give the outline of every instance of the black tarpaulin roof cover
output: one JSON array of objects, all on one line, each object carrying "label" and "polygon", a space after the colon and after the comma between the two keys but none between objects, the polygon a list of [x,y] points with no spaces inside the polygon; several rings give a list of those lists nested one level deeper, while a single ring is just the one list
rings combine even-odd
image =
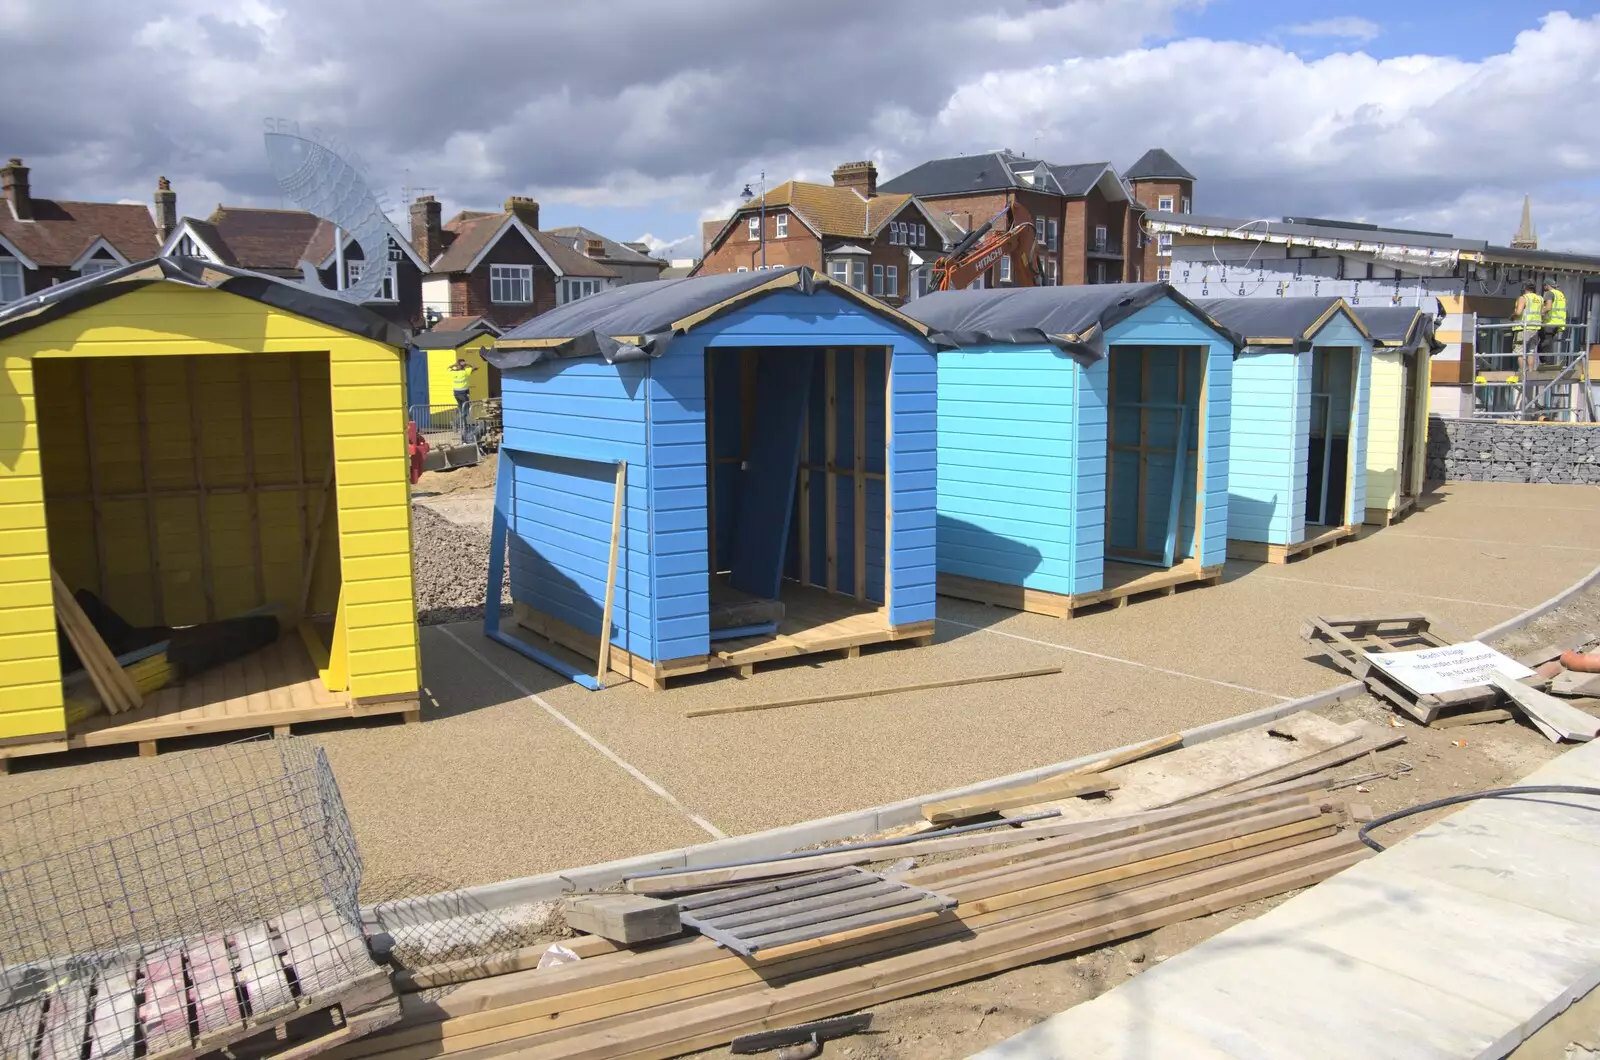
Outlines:
[{"label": "black tarpaulin roof cover", "polygon": [[1359,307],[1355,310],[1376,344],[1392,347],[1416,348],[1427,347],[1431,353],[1441,352],[1445,345],[1435,337],[1435,319],[1433,314],[1419,307],[1400,305]]},{"label": "black tarpaulin roof cover", "polygon": [[1141,283],[945,291],[929,294],[908,303],[903,312],[929,327],[931,340],[940,348],[953,349],[993,345],[1054,345],[1086,363],[1104,358],[1104,333],[1114,325],[1167,296],[1238,347],[1243,344],[1239,336],[1217,322],[1166,283]]},{"label": "black tarpaulin roof cover", "polygon": [[171,282],[193,287],[207,287],[250,299],[367,338],[400,348],[406,344],[405,332],[399,326],[369,310],[329,294],[321,294],[299,284],[263,274],[188,257],[153,258],[52,287],[0,308],[0,338],[6,338],[155,283]]},{"label": "black tarpaulin roof cover", "polygon": [[575,358],[599,356],[612,363],[663,355],[674,336],[767,294],[785,290],[810,295],[824,290],[834,292],[921,335],[925,329],[895,310],[803,266],[781,269],[658,280],[612,288],[564,305],[521,324],[496,340],[493,348],[484,350],[485,360],[503,370],[528,366],[547,358]]},{"label": "black tarpaulin roof cover", "polygon": [[1360,319],[1341,297],[1256,297],[1202,299],[1197,304],[1206,312],[1230,329],[1244,336],[1247,344],[1294,344],[1300,350],[1309,349],[1313,334],[1342,309],[1365,335],[1366,330]]}]

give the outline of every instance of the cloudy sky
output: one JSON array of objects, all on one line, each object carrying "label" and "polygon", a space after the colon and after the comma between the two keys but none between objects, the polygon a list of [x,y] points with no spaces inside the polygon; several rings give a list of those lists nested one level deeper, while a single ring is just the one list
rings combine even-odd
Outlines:
[{"label": "cloudy sky", "polygon": [[0,114],[0,155],[26,158],[39,196],[148,200],[158,173],[173,179],[182,213],[204,216],[218,203],[280,205],[261,147],[263,118],[290,118],[344,137],[400,216],[403,187],[430,189],[451,209],[496,207],[509,193],[538,197],[546,226],[582,222],[614,236],[698,244],[698,219],[727,210],[747,180],[823,179],[838,162],[871,157],[885,179],[926,158],[1006,147],[1059,162],[1109,161],[1124,168],[1149,146],[1164,146],[1199,176],[1196,211],[1246,217],[1304,214],[1359,219],[1507,241],[1528,192],[1545,247],[1600,252],[1600,0],[1549,7],[1526,0],[1325,0],[1316,4],[1261,0],[670,0],[240,0],[227,6],[210,0],[0,0],[0,66],[13,90]]}]

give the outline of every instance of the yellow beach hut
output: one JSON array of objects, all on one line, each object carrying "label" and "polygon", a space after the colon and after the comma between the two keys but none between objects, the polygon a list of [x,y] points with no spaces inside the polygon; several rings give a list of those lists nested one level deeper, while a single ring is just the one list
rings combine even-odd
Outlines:
[{"label": "yellow beach hut", "polygon": [[1431,357],[1444,348],[1434,335],[1434,317],[1426,310],[1412,306],[1361,306],[1356,312],[1373,337],[1371,388],[1371,422],[1367,453],[1367,483],[1365,525],[1387,526],[1414,507],[1423,489],[1428,422]]}]

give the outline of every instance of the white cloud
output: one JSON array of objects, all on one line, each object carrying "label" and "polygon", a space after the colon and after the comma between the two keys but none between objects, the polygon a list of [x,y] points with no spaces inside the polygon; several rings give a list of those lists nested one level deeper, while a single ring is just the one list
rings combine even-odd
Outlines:
[{"label": "white cloud", "polygon": [[668,240],[657,237],[650,233],[646,233],[633,241],[647,245],[651,256],[664,260],[698,257],[702,248],[702,237],[698,234],[688,235]]},{"label": "white cloud", "polygon": [[1290,35],[1304,37],[1331,38],[1367,42],[1379,36],[1381,30],[1378,24],[1370,20],[1354,16],[1340,16],[1288,26],[1285,31]]}]

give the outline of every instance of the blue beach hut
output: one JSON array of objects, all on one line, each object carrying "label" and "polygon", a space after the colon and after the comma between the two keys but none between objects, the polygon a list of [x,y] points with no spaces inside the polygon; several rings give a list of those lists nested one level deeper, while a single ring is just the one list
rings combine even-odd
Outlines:
[{"label": "blue beach hut", "polygon": [[926,325],[938,349],[939,496],[938,554],[939,590],[948,595],[1063,617],[1085,608],[1192,583],[1215,584],[1224,563],[1229,494],[1229,405],[1236,338],[1164,283],[947,291],[914,300],[904,311]]},{"label": "blue beach hut", "polygon": [[534,318],[498,339],[486,358],[501,370],[504,438],[497,483],[496,528],[510,539],[510,583],[518,625],[596,660],[591,687],[613,671],[656,689],[675,676],[728,667],[746,675],[756,663],[817,652],[857,653],[864,644],[931,637],[934,617],[935,360],[923,327],[862,293],[800,268],[667,280],[615,287]]},{"label": "blue beach hut", "polygon": [[1246,339],[1234,368],[1234,402],[1230,470],[1229,557],[1278,563],[1355,536],[1365,516],[1372,340],[1367,328],[1341,297],[1208,299],[1198,303],[1205,312]]}]

